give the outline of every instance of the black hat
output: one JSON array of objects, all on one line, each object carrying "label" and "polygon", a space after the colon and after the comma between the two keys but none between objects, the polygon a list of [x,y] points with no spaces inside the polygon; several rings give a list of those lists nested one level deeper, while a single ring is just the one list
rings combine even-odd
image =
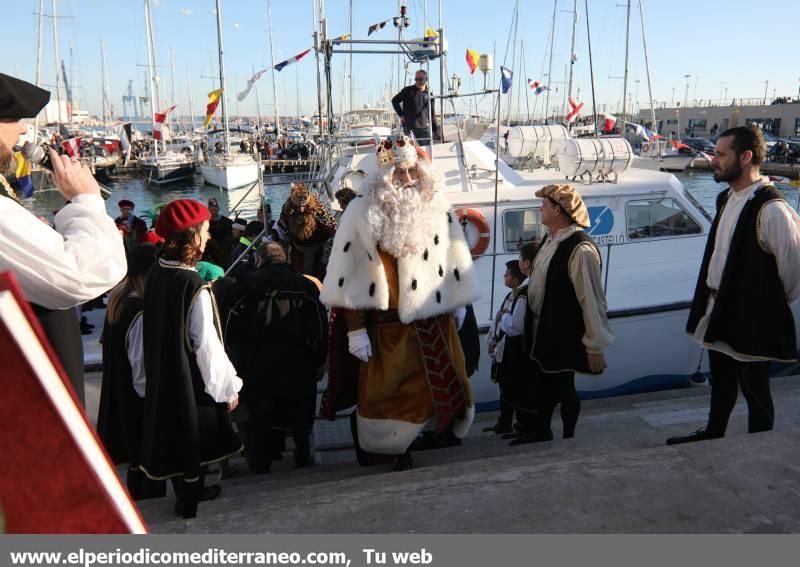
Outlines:
[{"label": "black hat", "polygon": [[151,243],[143,243],[135,246],[127,253],[128,268],[127,275],[132,276],[146,274],[156,261],[156,246]]},{"label": "black hat", "polygon": [[50,99],[50,92],[25,81],[0,73],[0,119],[13,119],[30,118],[34,117],[43,109]]},{"label": "black hat", "polygon": [[135,204],[130,200],[126,199],[123,199],[118,202],[118,207],[127,207],[134,208]]}]

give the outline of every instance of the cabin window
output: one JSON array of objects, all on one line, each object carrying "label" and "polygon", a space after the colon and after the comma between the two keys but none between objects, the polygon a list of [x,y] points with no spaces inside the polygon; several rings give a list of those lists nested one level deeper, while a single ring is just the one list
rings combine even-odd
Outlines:
[{"label": "cabin window", "polygon": [[505,252],[516,252],[525,243],[535,239],[540,241],[545,233],[545,228],[541,223],[541,216],[539,207],[521,210],[508,210],[503,213],[503,223]]},{"label": "cabin window", "polygon": [[661,199],[631,201],[627,203],[627,230],[628,238],[632,240],[648,238],[653,238],[679,236],[698,234],[702,232],[701,226],[682,208],[678,202],[671,198],[663,198]]}]

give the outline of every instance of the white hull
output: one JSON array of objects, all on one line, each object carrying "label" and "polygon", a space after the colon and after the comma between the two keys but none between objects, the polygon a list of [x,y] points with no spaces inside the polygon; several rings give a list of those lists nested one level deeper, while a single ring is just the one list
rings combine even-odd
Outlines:
[{"label": "white hull", "polygon": [[673,156],[664,156],[661,160],[657,157],[645,157],[637,156],[633,162],[631,167],[656,171],[679,172],[685,171],[692,163],[697,158],[694,156],[677,155]]},{"label": "white hull", "polygon": [[253,184],[258,181],[258,164],[249,156],[244,155],[240,156],[232,154],[227,159],[216,156],[212,156],[209,161],[200,165],[200,171],[206,183],[227,190],[239,188]]}]

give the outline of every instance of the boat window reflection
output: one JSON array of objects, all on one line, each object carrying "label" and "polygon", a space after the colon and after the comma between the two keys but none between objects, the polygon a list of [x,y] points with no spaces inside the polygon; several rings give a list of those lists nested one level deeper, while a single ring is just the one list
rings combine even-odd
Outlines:
[{"label": "boat window reflection", "polygon": [[662,198],[660,199],[629,201],[626,208],[628,239],[656,238],[700,234],[702,230],[701,226],[684,210],[678,202],[670,198]]},{"label": "boat window reflection", "polygon": [[511,253],[518,251],[523,244],[534,239],[541,240],[545,233],[545,228],[541,223],[541,216],[539,207],[526,209],[516,210],[508,210],[503,212],[503,223],[505,251]]}]

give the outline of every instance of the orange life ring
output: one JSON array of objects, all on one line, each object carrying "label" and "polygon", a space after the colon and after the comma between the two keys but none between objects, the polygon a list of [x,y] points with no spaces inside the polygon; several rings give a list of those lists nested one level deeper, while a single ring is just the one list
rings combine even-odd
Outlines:
[{"label": "orange life ring", "polygon": [[455,210],[455,214],[460,223],[465,217],[467,222],[473,225],[477,230],[478,236],[478,240],[470,246],[470,251],[473,256],[478,256],[483,254],[488,249],[491,235],[489,223],[482,213],[476,209],[468,208],[460,208]]}]

